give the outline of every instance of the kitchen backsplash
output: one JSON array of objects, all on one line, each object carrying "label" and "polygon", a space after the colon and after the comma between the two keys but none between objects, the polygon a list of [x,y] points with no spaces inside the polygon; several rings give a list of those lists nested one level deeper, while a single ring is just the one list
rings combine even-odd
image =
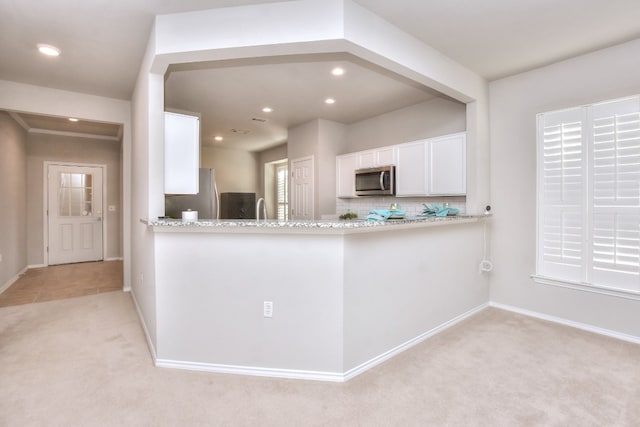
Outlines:
[{"label": "kitchen backsplash", "polygon": [[361,218],[365,218],[372,209],[389,209],[392,203],[399,203],[399,209],[405,211],[406,216],[414,216],[422,213],[424,209],[424,204],[440,204],[449,203],[449,207],[458,208],[461,214],[466,213],[466,199],[464,196],[456,197],[420,197],[412,198],[385,196],[380,197],[363,197],[351,199],[336,199],[336,214],[338,216],[347,212],[354,212]]}]

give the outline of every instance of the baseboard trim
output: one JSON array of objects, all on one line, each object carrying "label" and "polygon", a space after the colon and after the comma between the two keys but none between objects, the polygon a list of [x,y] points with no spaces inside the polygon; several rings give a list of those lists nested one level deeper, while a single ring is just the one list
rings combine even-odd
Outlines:
[{"label": "baseboard trim", "polygon": [[302,370],[280,369],[229,365],[179,361],[164,359],[156,359],[155,363],[157,367],[210,372],[218,373],[266,377],[311,380],[333,382],[345,382],[344,375],[336,372],[308,371]]},{"label": "baseboard trim", "polygon": [[123,261],[123,258],[121,257],[111,257],[107,258],[104,258],[104,261]]},{"label": "baseboard trim", "polygon": [[554,316],[509,305],[493,302],[488,303],[492,307],[516,313],[535,318],[552,322],[579,329],[590,332],[633,343],[640,344],[640,337],[634,336],[603,328]]},{"label": "baseboard trim", "polygon": [[27,269],[39,268],[43,268],[49,266],[46,264],[35,264],[31,265],[29,265],[28,264]]},{"label": "baseboard trim", "polygon": [[131,296],[143,330],[147,343],[150,353],[152,360],[155,363],[157,359],[157,355],[156,350],[148,330],[141,310],[139,305],[135,296],[135,292],[131,291],[124,290],[125,292],[129,292]]},{"label": "baseboard trim", "polygon": [[403,352],[433,336],[472,316],[488,307],[489,303],[484,303],[468,311],[425,332],[420,335],[401,344],[345,372],[344,377],[345,382],[364,372]]},{"label": "baseboard trim", "polygon": [[166,359],[155,359],[155,365],[158,367],[231,374],[280,378],[336,382],[345,382],[420,343],[433,336],[487,308],[489,304],[484,303],[422,334],[351,369],[344,373],[270,368],[191,362]]},{"label": "baseboard trim", "polygon": [[30,267],[28,266],[26,267],[25,267],[21,270],[15,275],[10,278],[7,282],[0,287],[0,294],[1,294],[5,291],[18,280],[20,276],[24,274]]}]

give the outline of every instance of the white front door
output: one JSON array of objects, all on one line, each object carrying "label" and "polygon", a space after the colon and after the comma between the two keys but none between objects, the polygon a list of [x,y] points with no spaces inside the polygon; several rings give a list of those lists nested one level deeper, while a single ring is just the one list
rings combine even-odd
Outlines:
[{"label": "white front door", "polygon": [[290,188],[291,190],[291,214],[290,218],[293,220],[309,220],[314,219],[314,178],[313,157],[306,157],[308,158],[296,159],[291,162],[292,167]]},{"label": "white front door", "polygon": [[55,165],[48,165],[48,195],[47,199],[48,227],[48,265],[103,260],[103,199],[103,169],[99,167]]}]

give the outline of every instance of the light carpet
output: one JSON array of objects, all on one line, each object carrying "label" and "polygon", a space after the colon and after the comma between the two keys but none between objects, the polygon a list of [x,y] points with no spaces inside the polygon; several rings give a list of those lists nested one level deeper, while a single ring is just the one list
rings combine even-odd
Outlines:
[{"label": "light carpet", "polygon": [[121,291],[77,298],[0,308],[0,426],[560,426],[640,426],[640,346],[496,309],[487,309],[344,384],[241,376],[154,368],[130,295]]}]

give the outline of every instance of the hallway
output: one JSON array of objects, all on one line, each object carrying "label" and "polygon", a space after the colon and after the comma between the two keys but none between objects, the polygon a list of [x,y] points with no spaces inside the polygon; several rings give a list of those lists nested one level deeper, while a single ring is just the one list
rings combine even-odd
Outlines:
[{"label": "hallway", "polygon": [[0,307],[10,306],[70,298],[120,290],[123,288],[123,261],[102,261],[59,265],[40,268],[29,269],[10,287],[0,295]]}]

